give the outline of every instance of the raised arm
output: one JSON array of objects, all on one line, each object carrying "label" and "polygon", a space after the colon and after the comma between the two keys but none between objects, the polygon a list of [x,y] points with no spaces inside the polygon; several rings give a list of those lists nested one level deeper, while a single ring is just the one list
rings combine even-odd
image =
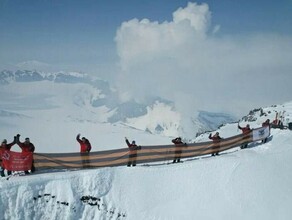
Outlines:
[{"label": "raised arm", "polygon": [[81,143],[82,142],[80,138],[80,134],[77,134],[76,138],[77,142]]},{"label": "raised arm", "polygon": [[131,145],[127,138],[125,136],[125,142],[127,143],[128,147],[131,147]]},{"label": "raised arm", "polygon": [[238,129],[242,130],[242,128],[238,123]]},{"label": "raised arm", "polygon": [[16,140],[17,138],[15,135],[14,138],[13,142],[10,143],[6,145],[8,149],[9,147],[9,150],[12,146],[16,144]]},{"label": "raised arm", "polygon": [[22,144],[19,139],[20,138],[20,134],[17,134],[15,140],[16,144],[18,144],[20,146]]}]

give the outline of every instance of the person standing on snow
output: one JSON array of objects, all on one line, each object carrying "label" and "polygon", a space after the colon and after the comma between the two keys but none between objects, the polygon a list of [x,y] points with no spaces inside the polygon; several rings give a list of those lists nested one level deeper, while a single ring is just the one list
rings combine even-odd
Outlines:
[{"label": "person standing on snow", "polygon": [[91,145],[88,139],[84,137],[83,136],[80,140],[80,135],[79,133],[76,137],[77,142],[80,144],[80,151],[82,160],[82,164],[83,168],[89,167],[90,165],[90,160],[88,159],[89,153],[91,150]]},{"label": "person standing on snow", "polygon": [[131,144],[128,139],[125,136],[126,145],[127,143],[130,152],[128,160],[128,162],[127,166],[130,167],[132,164],[132,166],[136,166],[137,150],[141,149],[141,147],[136,145],[136,142],[133,140]]},{"label": "person standing on snow", "polygon": [[216,132],[215,135],[212,136],[212,135],[210,132],[209,139],[213,140],[213,145],[212,149],[215,150],[216,150],[213,154],[212,152],[212,156],[219,155],[220,143],[220,142],[223,138],[222,139],[219,135],[219,132]]},{"label": "person standing on snow", "polygon": [[175,156],[173,162],[173,163],[177,163],[180,162],[182,150],[181,147],[182,149],[182,145],[187,145],[183,143],[181,139],[181,137],[178,137],[174,139],[173,138],[172,143],[176,144],[175,145]]},{"label": "person standing on snow", "polygon": [[[17,134],[16,137],[16,142],[18,146],[22,149],[22,152],[32,152],[32,154],[35,150],[35,147],[33,143],[31,143],[29,138],[27,137],[24,142],[20,142],[19,138],[20,136],[20,134]],[[34,159],[32,162],[31,172],[34,172],[35,170],[34,163]],[[29,173],[28,169],[26,172],[25,170],[25,174],[29,174]]]},{"label": "person standing on snow", "polygon": [[[238,122],[238,129],[240,129],[244,135],[250,133],[252,131],[249,124],[248,123],[245,127],[241,127]],[[247,148],[247,145],[249,144],[246,143],[242,145],[241,148],[242,149]]]},{"label": "person standing on snow", "polygon": [[[1,155],[3,151],[10,151],[11,147],[15,144],[16,144],[16,136],[14,136],[14,138],[13,142],[12,142],[8,144],[6,139],[3,140],[0,147],[0,163],[1,175],[2,177],[5,176],[4,173],[4,169],[1,165],[2,159],[2,155]],[[7,174],[10,175],[11,175],[11,171],[9,170],[7,170]]]}]

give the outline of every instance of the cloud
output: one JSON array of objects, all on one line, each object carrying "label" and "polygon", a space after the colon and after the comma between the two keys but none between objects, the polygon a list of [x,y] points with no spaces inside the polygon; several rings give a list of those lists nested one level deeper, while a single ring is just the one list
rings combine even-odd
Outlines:
[{"label": "cloud", "polygon": [[[117,31],[116,38],[117,52],[120,59],[121,70],[116,79],[118,86],[124,97],[131,98],[138,100],[150,96],[160,96],[174,101],[177,108],[187,109],[188,115],[195,110],[224,111],[241,115],[253,108],[261,105],[276,104],[286,101],[290,101],[292,97],[288,92],[292,66],[291,62],[292,52],[291,36],[284,36],[273,33],[267,34],[255,33],[251,35],[243,35],[225,36],[224,33],[216,36],[220,31],[220,25],[212,26],[212,15],[207,4],[188,3],[187,7],[177,9],[173,14],[173,20],[161,23],[147,19],[133,19],[122,23]],[[276,82],[282,85],[269,94]]]},{"label": "cloud", "polygon": [[131,68],[131,65],[135,62],[141,62],[140,58],[144,61],[154,60],[153,55],[157,58],[161,57],[170,52],[173,54],[177,48],[185,46],[187,42],[191,43],[196,39],[203,38],[208,28],[210,18],[210,14],[208,10],[208,6],[204,4],[200,6],[193,3],[189,3],[187,8],[184,9],[180,8],[173,13],[173,21],[160,24],[157,22],[151,22],[147,19],[140,20],[134,19],[123,23],[117,32],[116,38],[118,54],[121,60],[121,64],[123,69]]},{"label": "cloud", "polygon": [[173,14],[173,21],[175,24],[179,24],[182,22],[189,22],[191,27],[195,29],[197,33],[205,34],[207,32],[210,22],[211,14],[209,10],[209,8],[207,4],[198,5],[195,3],[191,3],[189,2],[186,8],[180,8],[176,11]]}]

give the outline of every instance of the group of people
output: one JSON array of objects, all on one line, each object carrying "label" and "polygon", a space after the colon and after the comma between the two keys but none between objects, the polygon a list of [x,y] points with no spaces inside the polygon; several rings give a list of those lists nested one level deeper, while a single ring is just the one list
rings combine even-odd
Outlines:
[{"label": "group of people", "polygon": [[[11,147],[16,144],[21,148],[22,152],[34,152],[35,150],[34,144],[29,141],[31,140],[27,137],[24,142],[20,142],[20,134],[17,134],[14,139],[11,143],[7,143],[6,139],[3,140],[1,144],[0,149],[10,151]],[[127,166],[136,166],[137,151],[141,149],[141,146],[138,146],[134,140],[130,144],[130,141],[125,137],[125,141],[129,149],[129,154]],[[179,163],[181,158],[182,146],[188,145],[182,141],[181,137],[176,137],[178,138],[172,139],[172,142],[175,146],[175,155],[172,163]],[[88,155],[92,148],[90,142],[87,138],[83,137],[80,140],[80,133],[76,137],[77,142],[80,144],[80,153],[84,156]],[[216,132],[213,136],[210,132],[209,139],[213,140],[212,152],[212,156],[219,155],[220,147],[220,142],[223,138],[219,136],[219,132]],[[243,134],[249,134],[252,130],[248,124],[242,128],[238,123],[238,129],[240,129]],[[261,125],[264,127],[271,127],[270,120],[268,119]],[[247,148],[248,142],[243,142],[241,149]],[[32,163],[31,172],[35,171],[34,163]],[[4,170],[1,165],[1,176],[4,176]],[[266,143],[267,141],[267,137],[261,142]],[[88,165],[89,163],[87,160],[82,162]],[[8,175],[10,175],[12,171],[7,170]],[[30,170],[26,170],[25,173],[28,174]],[[1,163],[1,157],[0,160]]]},{"label": "group of people", "polygon": [[[14,136],[14,140],[10,143],[7,142],[7,139],[4,139],[1,144],[0,149],[1,150],[6,151],[10,151],[12,147],[16,144],[21,148],[21,152],[32,152],[32,154],[35,150],[35,147],[33,143],[30,142],[30,138],[25,138],[24,142],[21,142],[20,139],[20,134],[16,134],[18,135]],[[80,145],[80,152],[83,153],[89,153],[91,150],[91,145],[88,139],[84,137],[83,136],[80,140],[80,134],[78,134],[76,138],[76,139]],[[5,174],[4,171],[5,171],[4,167],[2,165],[2,159],[0,156],[0,174],[2,177],[6,175]],[[34,161],[33,160],[32,165],[30,170],[24,170],[25,174],[28,174],[35,171]],[[7,170],[7,175],[11,175],[12,173],[12,171],[11,170]]]},{"label": "group of people", "polygon": [[[214,152],[210,155],[214,156],[219,155],[220,143],[220,141],[224,138],[220,137],[219,132],[216,132],[215,135],[212,136],[212,135],[210,132],[209,139],[213,140],[214,146],[212,147],[213,151]],[[242,132],[242,134],[246,135],[253,131],[251,129],[249,124],[245,125],[247,126],[241,127],[238,122],[238,130],[239,128]],[[271,126],[270,121],[268,118],[266,121],[262,123],[262,127],[268,127],[270,130]],[[245,142],[244,141],[240,148],[243,149],[247,148],[248,144],[248,141]],[[268,139],[268,137],[267,137],[261,141],[263,142],[261,143],[266,143]]]},{"label": "group of people", "polygon": [[[21,142],[20,139],[20,134],[16,134],[18,135],[14,136],[14,139],[11,143],[7,143],[7,141],[5,138],[2,142],[0,148],[7,151],[10,151],[11,147],[15,145],[16,144],[20,147],[22,152],[33,152],[35,151],[35,147],[33,143],[31,143],[29,138],[27,137],[24,142]],[[1,170],[0,172],[1,176],[5,176],[4,171],[4,169],[1,165]],[[32,166],[30,170],[32,172],[36,171],[35,170],[34,163],[32,163]],[[10,175],[11,173],[11,171],[9,170],[7,170],[7,174]],[[25,173],[28,174],[29,172],[29,170],[26,170]],[[0,162],[2,162],[2,160],[0,157]]]},{"label": "group of people", "polygon": [[[213,136],[211,132],[208,137],[208,138],[212,140],[213,142],[213,146],[211,147],[212,151],[212,152],[211,156],[215,156],[219,155],[220,147],[220,142],[223,138],[219,135],[219,132],[216,132]],[[172,141],[175,145],[176,146],[175,155],[173,162],[174,163],[180,162],[181,154],[182,150],[181,147],[182,145],[186,145],[186,143],[183,143],[181,137],[178,137],[172,140]],[[241,127],[238,123],[238,127],[242,132],[243,134],[247,134],[251,132],[253,130],[249,127],[251,126],[248,124],[244,127]],[[244,143],[241,147],[241,149],[247,148],[247,143]],[[263,126],[266,126],[264,123]],[[267,121],[269,121],[268,119]]]},{"label": "group of people", "polygon": [[[127,165],[128,167],[132,166],[136,166],[137,150],[140,150],[141,148],[141,146],[136,145],[136,143],[134,139],[130,144],[130,142],[125,136],[125,141],[129,149],[130,153],[129,152],[129,157]],[[78,134],[76,138],[77,141],[80,145],[80,153],[85,154],[90,152],[91,150],[91,146],[90,142],[87,138],[83,137],[80,140],[80,134]],[[84,160],[82,161],[85,165],[86,162],[88,164],[89,162]]]}]

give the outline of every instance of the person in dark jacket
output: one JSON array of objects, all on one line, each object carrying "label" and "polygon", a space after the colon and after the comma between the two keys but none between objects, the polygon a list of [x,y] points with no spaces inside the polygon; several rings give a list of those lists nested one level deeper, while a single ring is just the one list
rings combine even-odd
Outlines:
[{"label": "person in dark jacket", "polygon": [[[35,150],[35,147],[33,143],[31,143],[29,138],[27,137],[24,142],[20,142],[19,137],[20,139],[20,134],[17,134],[16,137],[16,142],[18,146],[22,149],[22,152],[32,152],[32,154]],[[34,163],[34,159],[32,162],[31,172],[34,172],[35,170]],[[29,174],[29,173],[28,169],[26,172],[25,170],[25,174]]]},{"label": "person in dark jacket", "polygon": [[180,162],[182,150],[181,147],[182,149],[182,145],[186,145],[182,142],[181,137],[178,137],[174,139],[173,138],[172,143],[176,144],[175,145],[175,156],[173,162],[173,163],[177,163]]},{"label": "person in dark jacket", "polygon": [[132,164],[132,166],[136,166],[137,150],[141,149],[141,147],[136,145],[136,142],[133,140],[131,144],[128,139],[125,136],[126,145],[127,143],[130,152],[128,160],[128,162],[127,166],[130,167]]},{"label": "person in dark jacket", "polygon": [[216,151],[212,153],[212,156],[219,155],[220,146],[220,142],[223,138],[222,139],[219,135],[219,132],[216,132],[215,135],[212,136],[212,135],[210,132],[209,139],[213,140],[213,145],[212,149]]},{"label": "person in dark jacket", "polygon": [[[5,138],[2,142],[0,147],[0,151],[1,152],[5,151],[10,151],[11,147],[16,143],[16,136],[14,136],[14,138],[13,142],[9,143],[8,144],[6,139]],[[1,171],[0,172],[2,177],[6,175],[4,173],[4,169],[1,165],[2,161],[2,157],[1,153],[0,154],[0,167]],[[10,175],[11,175],[11,171],[9,170],[7,170],[7,174]]]},{"label": "person in dark jacket", "polygon": [[[268,127],[270,131],[271,127],[270,121],[268,118],[266,121],[262,123],[262,127]],[[262,143],[266,143],[268,139],[268,137],[264,139],[263,138]]]},{"label": "person in dark jacket", "polygon": [[91,150],[91,145],[88,139],[84,137],[83,136],[80,140],[80,135],[79,133],[76,137],[77,142],[80,144],[80,153],[89,153]]},{"label": "person in dark jacket", "polygon": [[[248,123],[245,127],[241,127],[238,123],[238,129],[240,129],[244,135],[250,133],[252,131],[249,124]],[[246,143],[242,145],[241,148],[242,149],[247,148],[248,144]]]}]

